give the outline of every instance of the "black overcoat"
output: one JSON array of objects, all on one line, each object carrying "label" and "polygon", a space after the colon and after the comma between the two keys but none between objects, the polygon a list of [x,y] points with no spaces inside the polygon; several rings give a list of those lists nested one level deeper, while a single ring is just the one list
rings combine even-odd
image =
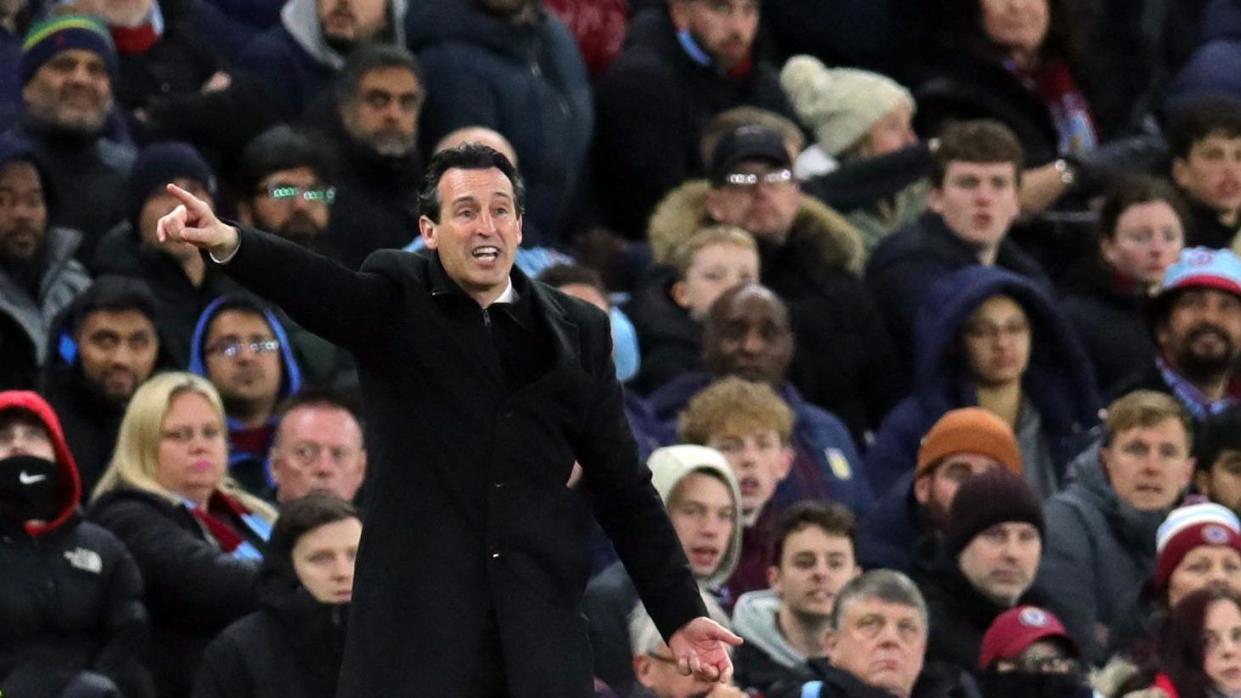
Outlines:
[{"label": "black overcoat", "polygon": [[511,696],[544,698],[592,696],[590,651],[581,603],[589,568],[590,506],[565,484],[576,459],[582,466],[594,513],[613,542],[658,627],[667,636],[705,610],[680,545],[630,433],[612,360],[609,324],[604,313],[512,271],[518,303],[529,303],[552,349],[548,370],[531,383],[511,391],[488,335],[497,306],[484,310],[449,279],[437,259],[394,250],[377,251],[355,272],[274,236],[242,229],[240,249],[225,268],[238,281],[283,307],[298,324],[354,352],[358,360],[370,461],[367,504],[339,696],[472,696],[490,632],[497,634]]}]

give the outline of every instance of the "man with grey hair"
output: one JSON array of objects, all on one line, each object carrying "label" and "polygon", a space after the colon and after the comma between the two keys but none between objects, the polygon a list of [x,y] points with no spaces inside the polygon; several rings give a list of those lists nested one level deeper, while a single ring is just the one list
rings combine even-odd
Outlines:
[{"label": "man with grey hair", "polygon": [[813,696],[819,698],[928,698],[978,696],[977,688],[965,674],[948,667],[925,663],[929,624],[928,609],[920,591],[906,575],[892,570],[873,570],[853,579],[838,592],[826,636],[827,658],[810,660],[806,665],[808,680],[776,686],[768,695],[774,698]]},{"label": "man with grey hair", "polygon": [[[692,675],[685,676],[679,672],[674,658],[644,606],[639,602],[630,614],[628,627],[634,674],[637,680],[627,698],[744,698],[747,694],[731,684],[704,681]],[[703,593],[703,599],[710,616],[721,624],[727,626],[728,616],[709,594]]]}]

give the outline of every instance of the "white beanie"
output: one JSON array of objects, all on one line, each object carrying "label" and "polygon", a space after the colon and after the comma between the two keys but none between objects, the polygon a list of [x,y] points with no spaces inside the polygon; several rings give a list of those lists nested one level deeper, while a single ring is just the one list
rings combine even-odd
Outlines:
[{"label": "white beanie", "polygon": [[881,74],[853,68],[829,68],[812,56],[800,55],[789,58],[780,75],[780,83],[801,122],[814,131],[818,144],[830,155],[837,156],[854,146],[874,124],[902,104],[914,109],[914,101],[911,93],[897,82]]}]

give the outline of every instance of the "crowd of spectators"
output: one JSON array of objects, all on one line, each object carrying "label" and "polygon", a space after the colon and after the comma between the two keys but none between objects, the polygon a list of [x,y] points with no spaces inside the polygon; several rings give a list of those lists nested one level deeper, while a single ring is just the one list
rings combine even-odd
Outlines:
[{"label": "crowd of spectators", "polygon": [[[613,361],[640,462],[661,497],[710,614],[744,638],[731,682],[710,684],[681,672],[598,525],[582,612],[589,627],[597,695],[621,698],[898,696],[902,698],[1241,696],[1241,31],[1237,0],[22,0],[0,0],[0,628],[0,696],[26,698],[335,696],[360,541],[385,535],[367,522],[368,424],[394,419],[360,387],[356,358],[229,278],[229,267],[186,243],[160,239],[156,223],[178,205],[171,182],[242,225],[265,230],[356,271],[381,248],[439,259],[420,233],[420,216],[440,216],[422,175],[436,153],[474,142],[496,150],[521,170],[522,229],[514,272],[593,305],[611,319]],[[578,466],[564,482],[574,498],[592,498]],[[446,361],[455,349],[423,342]]]}]

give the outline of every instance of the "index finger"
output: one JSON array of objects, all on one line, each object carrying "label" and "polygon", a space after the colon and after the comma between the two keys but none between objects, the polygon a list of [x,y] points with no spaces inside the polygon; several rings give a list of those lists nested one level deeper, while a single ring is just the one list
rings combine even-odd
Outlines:
[{"label": "index finger", "polygon": [[186,206],[187,210],[196,217],[200,217],[210,215],[211,211],[207,204],[190,192],[173,183],[166,184],[166,190]]}]

